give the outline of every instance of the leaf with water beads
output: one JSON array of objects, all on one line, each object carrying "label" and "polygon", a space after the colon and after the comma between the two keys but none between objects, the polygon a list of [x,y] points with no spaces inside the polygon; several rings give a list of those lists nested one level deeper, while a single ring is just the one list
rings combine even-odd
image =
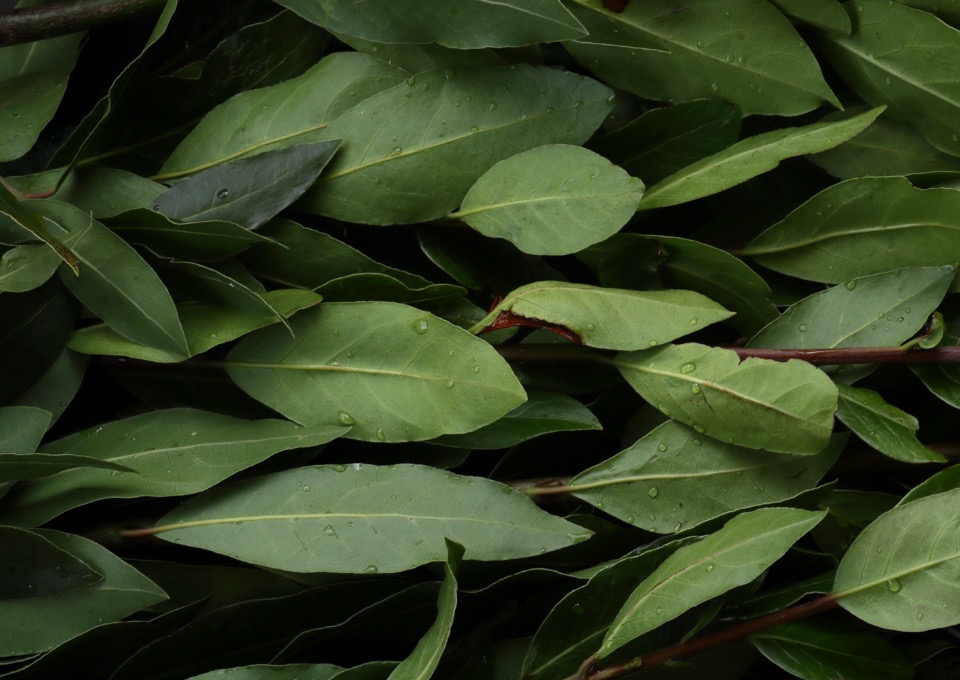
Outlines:
[{"label": "leaf with water beads", "polygon": [[247,393],[295,421],[307,425],[351,425],[349,437],[369,441],[412,441],[468,432],[491,423],[525,401],[525,393],[510,368],[490,345],[448,322],[414,308],[390,302],[365,302],[357,303],[324,303],[291,318],[292,337],[284,328],[265,328],[245,337],[228,355],[227,370],[233,380]]}]

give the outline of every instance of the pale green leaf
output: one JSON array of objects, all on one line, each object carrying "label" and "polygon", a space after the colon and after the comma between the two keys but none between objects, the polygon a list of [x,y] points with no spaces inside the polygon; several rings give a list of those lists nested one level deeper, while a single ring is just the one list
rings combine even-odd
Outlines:
[{"label": "pale green leaf", "polygon": [[810,111],[825,101],[840,106],[826,82],[812,53],[788,20],[768,3],[749,0],[704,0],[678,7],[673,0],[630,1],[621,13],[608,12],[600,3],[589,0],[575,0],[569,4],[591,35],[582,42],[564,43],[573,56],[603,80],[647,99],[678,102],[707,97],[718,98],[740,105],[745,115],[758,114],[796,115]]},{"label": "pale green leaf", "polygon": [[[189,348],[188,357],[203,353],[217,346],[237,339],[256,330],[279,322],[275,315],[266,316],[213,305],[188,302],[177,306]],[[67,343],[73,351],[86,354],[122,356],[159,363],[175,363],[183,361],[183,355],[145,346],[127,339],[103,324],[83,327],[75,331]],[[285,319],[297,312],[320,303],[322,297],[310,291],[291,289],[278,289],[263,294],[263,299]]]},{"label": "pale green leaf", "polygon": [[913,669],[890,642],[879,635],[845,628],[834,623],[817,619],[783,624],[750,636],[749,641],[769,660],[792,675],[807,680],[824,680],[828,678],[842,678],[846,680],[910,680],[913,676]]},{"label": "pale green leaf", "polygon": [[210,550],[236,559],[273,568],[300,572],[393,573],[446,558],[445,538],[465,546],[465,560],[503,560],[535,555],[573,545],[589,537],[590,532],[538,509],[526,496],[487,479],[458,476],[432,468],[410,465],[383,467],[356,464],[350,465],[304,467],[219,487],[187,502],[160,520],[155,530],[165,539]]},{"label": "pale green leaf", "polygon": [[911,463],[947,462],[943,456],[923,446],[916,437],[919,424],[916,418],[886,402],[880,394],[870,389],[852,387],[841,384],[839,388],[839,396],[837,418],[867,444],[887,456],[900,461]]},{"label": "pale green leaf", "polygon": [[955,276],[955,266],[905,268],[855,279],[809,296],[789,307],[784,313],[749,340],[748,347],[795,349],[852,347],[886,347],[900,345],[922,329],[929,316],[941,302]]},{"label": "pale green leaf", "polygon": [[5,122],[0,129],[0,162],[20,158],[32,148],[40,134],[56,112],[66,89],[67,81],[76,61],[84,33],[75,33],[59,37],[0,48],[0,114]]},{"label": "pale green leaf", "polygon": [[826,513],[787,508],[766,508],[740,514],[725,524],[723,528],[692,545],[681,548],[671,555],[638,586],[624,604],[607,633],[597,655],[605,656],[634,639],[662,625],[695,606],[753,580],[781,557],[794,543],[818,523]]},{"label": "pale green leaf", "polygon": [[882,107],[836,122],[820,122],[802,127],[778,129],[747,138],[719,152],[691,164],[648,188],[640,204],[641,209],[659,208],[687,202],[723,191],[777,167],[781,161],[792,157],[821,152],[836,146],[856,136],[869,126],[883,111]]},{"label": "pale green leaf", "polygon": [[653,430],[624,451],[574,477],[565,487],[569,493],[634,526],[658,533],[672,533],[690,528],[724,514],[756,506],[782,502],[814,487],[838,458],[844,442],[839,438],[817,455],[803,457],[748,449],[718,442],[674,421],[668,421]]},{"label": "pale green leaf", "polygon": [[406,441],[428,439],[444,434],[460,434],[491,423],[526,400],[524,391],[506,363],[487,343],[435,316],[401,304],[385,302],[326,303],[297,315],[290,322],[294,338],[283,328],[264,329],[244,338],[231,352],[225,365],[232,379],[249,394],[293,420],[308,425],[351,425],[349,437],[370,441]]},{"label": "pale green leaf", "polygon": [[559,0],[460,0],[455,4],[444,3],[427,6],[418,0],[285,0],[278,0],[279,4],[288,7],[304,18],[333,32],[386,43],[437,43],[443,46],[461,49],[474,49],[486,47],[506,47],[558,41],[582,36],[586,31]]},{"label": "pale green leaf", "polygon": [[457,595],[458,586],[456,574],[464,553],[464,548],[447,540],[448,557],[444,565],[444,576],[437,605],[437,618],[419,642],[413,652],[392,671],[388,680],[429,680],[433,675],[447,644],[451,632],[458,600]]},{"label": "pale green leaf", "polygon": [[0,452],[8,453],[31,453],[37,450],[39,444],[51,422],[51,414],[43,409],[26,406],[7,406],[0,409]]},{"label": "pale green leaf", "polygon": [[805,362],[793,359],[784,363],[750,357],[741,362],[737,354],[731,350],[689,343],[618,355],[614,362],[628,382],[645,399],[663,413],[719,440],[741,446],[785,453],[810,454],[819,452],[827,445],[833,425],[833,416],[837,406],[837,388],[824,372]]},{"label": "pale green leaf", "polygon": [[36,200],[29,203],[59,224],[57,228],[67,239],[80,267],[79,277],[70,272],[61,272],[61,278],[73,294],[87,307],[115,330],[132,340],[170,352],[186,353],[187,345],[174,303],[162,281],[137,252],[100,223],[71,205],[49,200]]},{"label": "pale green leaf", "polygon": [[960,608],[954,606],[960,596],[960,532],[956,529],[960,520],[960,488],[926,497],[896,507],[881,515],[858,536],[840,562],[833,590],[842,607],[852,614],[872,625],[898,631],[917,632],[957,625],[960,621]]},{"label": "pale green leaf", "polygon": [[730,317],[732,313],[699,293],[681,290],[653,291],[634,291],[555,281],[542,281],[517,288],[501,300],[472,330],[479,331],[493,323],[502,314],[510,314],[564,327],[577,336],[584,345],[598,348],[627,350],[653,346],[673,340]]},{"label": "pale green leaf", "polygon": [[480,177],[464,198],[460,209],[449,216],[464,221],[485,236],[506,239],[526,253],[542,255],[563,255],[573,253],[607,238],[621,229],[634,214],[643,192],[643,183],[600,156],[581,147],[562,145],[544,145],[500,161]]},{"label": "pale green leaf", "polygon": [[311,186],[337,150],[340,141],[331,140],[299,144],[268,151],[216,165],[182,180],[155,199],[153,209],[171,218],[188,222],[218,220],[233,222],[252,230],[271,219],[296,200]]},{"label": "pale green leaf", "polygon": [[36,530],[35,533],[55,546],[79,559],[105,578],[89,586],[40,598],[0,600],[0,656],[16,656],[46,651],[100,624],[116,621],[167,598],[166,594],[151,581],[98,544],[79,536],[50,530]]},{"label": "pale green leaf", "polygon": [[131,472],[132,470],[123,465],[107,461],[103,461],[89,456],[80,456],[71,454],[21,453],[0,453],[0,483],[9,481],[33,479],[55,474],[65,470],[84,467]]},{"label": "pale green leaf", "polygon": [[439,445],[486,450],[509,448],[534,437],[549,433],[580,430],[598,430],[602,429],[599,421],[588,408],[572,397],[554,392],[529,389],[528,400],[493,423],[469,433],[458,435],[446,435],[431,441]]},{"label": "pale green leaf", "polygon": [[201,171],[238,158],[319,140],[318,135],[342,113],[372,95],[401,82],[408,75],[400,69],[364,55],[346,52],[337,52],[326,57],[302,75],[268,87],[242,92],[210,111],[183,140],[161,167],[158,179],[167,180]]},{"label": "pale green leaf", "polygon": [[870,177],[841,182],[821,191],[754,239],[741,253],[776,271],[801,278],[826,283],[841,283],[858,277],[910,266],[956,265],[960,258],[960,227],[954,218],[960,211],[960,192],[949,189],[917,189],[904,177]]},{"label": "pale green leaf", "polygon": [[186,495],[202,491],[280,451],[321,445],[345,433],[346,427],[301,427],[287,421],[275,420],[247,421],[209,412],[183,408],[156,411],[111,422],[44,445],[44,452],[53,454],[66,453],[121,464],[133,472],[85,468],[66,470],[53,476],[20,484],[8,493],[0,513],[2,522],[34,525],[43,523],[70,509],[108,498],[160,497]]},{"label": "pale green leaf", "polygon": [[542,67],[515,65],[472,69],[433,71],[411,77],[407,82],[373,96],[343,114],[321,135],[321,139],[343,139],[341,150],[312,190],[308,191],[297,207],[341,220],[371,224],[415,223],[441,217],[457,207],[472,184],[493,164],[519,152],[546,144],[582,144],[596,130],[614,102],[611,90],[590,78]]},{"label": "pale green leaf", "polygon": [[846,82],[866,101],[876,106],[886,105],[890,116],[913,124],[937,148],[954,155],[960,154],[960,144],[957,140],[956,120],[960,113],[960,89],[956,79],[948,75],[941,66],[960,60],[960,32],[926,12],[907,7],[900,3],[881,0],[858,0],[843,3],[854,25],[850,36],[826,36],[821,45],[828,60]]}]

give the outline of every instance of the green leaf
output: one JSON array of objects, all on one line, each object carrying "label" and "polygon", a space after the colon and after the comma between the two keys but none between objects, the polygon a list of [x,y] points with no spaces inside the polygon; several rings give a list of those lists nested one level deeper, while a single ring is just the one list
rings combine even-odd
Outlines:
[{"label": "green leaf", "polygon": [[53,544],[42,535],[24,529],[0,526],[0,538],[4,546],[3,562],[0,566],[0,601],[55,595],[77,589],[88,587],[103,579],[103,575],[88,566],[83,560]]},{"label": "green leaf", "polygon": [[343,139],[342,149],[313,189],[297,205],[302,209],[342,220],[370,224],[414,223],[441,217],[457,207],[472,184],[493,164],[517,153],[545,144],[582,144],[596,130],[614,102],[610,89],[591,79],[542,67],[518,65],[451,71],[435,71],[414,76],[405,83],[379,93],[346,112],[320,136],[324,139]]},{"label": "green leaf", "polygon": [[297,145],[263,152],[253,156],[227,162],[197,173],[179,182],[156,199],[152,208],[171,218],[188,222],[218,220],[233,222],[252,230],[267,221],[296,200],[310,187],[333,156],[339,144],[336,140]]},{"label": "green leaf", "polygon": [[954,528],[960,519],[960,489],[930,496],[896,507],[880,516],[861,533],[841,560],[833,590],[842,607],[852,614],[872,625],[897,631],[918,632],[960,624],[960,609],[952,605],[960,595],[960,535]]},{"label": "green leaf", "polygon": [[345,427],[300,427],[287,421],[273,420],[246,421],[218,414],[190,409],[169,409],[118,420],[44,445],[46,453],[86,456],[128,467],[132,473],[86,468],[66,470],[50,477],[20,484],[8,493],[0,515],[6,523],[38,525],[70,509],[108,498],[122,498],[179,496],[200,492],[281,451],[321,445],[343,434]]},{"label": "green leaf", "polygon": [[464,198],[460,209],[448,216],[464,221],[485,236],[509,240],[523,252],[542,255],[563,255],[573,253],[605,239],[620,230],[634,214],[643,192],[643,183],[600,156],[581,147],[562,145],[545,145],[512,156],[496,164],[480,177]]},{"label": "green leaf", "polygon": [[349,466],[309,466],[222,486],[185,503],[163,518],[153,530],[171,541],[199,547],[255,564],[296,572],[392,573],[446,558],[445,538],[461,544],[466,548],[465,559],[482,561],[514,559],[556,550],[584,540],[591,534],[577,526],[537,509],[526,496],[487,479],[463,477],[431,468],[412,465],[381,467],[356,464]]},{"label": "green leaf", "polygon": [[937,309],[954,278],[956,271],[954,266],[906,268],[859,278],[809,296],[789,307],[786,311],[747,342],[748,347],[787,348],[887,347],[899,345],[921,330],[932,312]]},{"label": "green leaf", "polygon": [[42,409],[51,414],[50,426],[57,421],[62,413],[71,402],[82,382],[87,364],[87,358],[64,348],[59,356],[39,378],[26,390],[22,392],[9,402],[9,406],[27,406]]},{"label": "green leaf", "polygon": [[28,291],[38,287],[52,277],[61,261],[55,252],[45,245],[24,245],[13,248],[4,253],[0,262],[0,292],[11,292],[16,293]]},{"label": "green leaf", "polygon": [[740,514],[725,524],[723,528],[692,545],[681,548],[671,555],[636,588],[624,604],[607,633],[597,655],[603,657],[643,634],[673,619],[694,606],[753,580],[775,562],[800,538],[818,523],[826,513],[786,508],[766,508]]},{"label": "green leaf", "polygon": [[332,680],[343,668],[329,664],[288,664],[286,665],[254,665],[221,669],[197,675],[190,676],[189,680],[218,680],[228,673],[232,680],[261,680],[267,676],[272,680]]},{"label": "green leaf", "polygon": [[69,454],[21,453],[0,453],[0,482],[25,480],[52,475],[67,470],[77,468],[94,468],[127,472],[133,471],[129,468],[123,465],[101,460],[88,456],[81,456]]},{"label": "green leaf", "polygon": [[256,233],[274,240],[273,244],[260,245],[245,252],[240,260],[257,276],[287,286],[314,289],[328,282],[358,273],[374,273],[387,275],[411,288],[421,288],[431,284],[426,278],[378,263],[363,253],[327,234],[286,219],[276,219],[263,227]]},{"label": "green leaf", "polygon": [[668,557],[682,547],[696,542],[700,538],[688,537],[675,540],[661,546],[643,550],[638,554],[629,556],[604,567],[591,576],[588,582],[569,593],[555,605],[538,629],[523,663],[523,677],[534,679],[561,677],[573,674],[585,659],[594,652],[625,601],[636,587]]},{"label": "green leaf", "polygon": [[814,56],[787,19],[767,3],[755,3],[748,0],[711,0],[683,6],[679,12],[673,0],[649,0],[628,3],[622,13],[607,12],[601,4],[582,0],[569,4],[591,35],[582,42],[564,43],[574,57],[606,82],[648,99],[678,102],[707,97],[720,97],[741,107],[745,115],[758,114],[797,115],[814,109],[825,101],[840,106],[824,80]]},{"label": "green leaf", "polygon": [[76,62],[83,36],[81,32],[59,37],[0,48],[0,113],[5,123],[0,130],[0,163],[22,157],[31,149],[40,134],[56,112],[63,96],[69,76]]},{"label": "green leaf", "polygon": [[500,301],[472,330],[476,332],[490,325],[503,313],[564,327],[577,336],[584,345],[598,348],[627,350],[658,345],[689,334],[729,317],[733,314],[701,294],[682,290],[654,291],[629,291],[555,281],[541,281],[515,289]]},{"label": "green leaf", "polygon": [[836,146],[854,137],[868,127],[883,111],[882,107],[836,122],[820,122],[802,127],[778,129],[741,140],[726,149],[687,166],[648,188],[640,204],[641,209],[659,208],[687,202],[723,191],[777,167],[781,161],[792,157],[821,152]]},{"label": "green leaf", "polygon": [[844,35],[848,35],[851,31],[851,20],[839,1],[835,0],[771,0],[772,4],[789,16],[801,22],[828,32]]},{"label": "green leaf", "polygon": [[476,49],[486,47],[506,47],[564,40],[585,35],[585,30],[558,0],[462,0],[454,6],[445,4],[428,7],[416,0],[330,0],[278,0],[279,4],[288,7],[304,18],[333,32],[386,43],[435,43],[457,49]]},{"label": "green leaf", "polygon": [[509,448],[529,439],[549,433],[582,430],[602,430],[600,423],[590,410],[574,398],[558,393],[530,389],[528,393],[528,400],[496,421],[470,433],[458,435],[446,435],[431,441],[440,445],[485,450]]},{"label": "green leaf", "polygon": [[835,489],[819,501],[817,507],[828,511],[827,517],[810,533],[813,540],[822,551],[841,558],[862,530],[882,513],[896,505],[897,497],[890,494],[870,491]]},{"label": "green leaf", "polygon": [[448,557],[444,567],[444,575],[437,606],[437,619],[420,641],[414,651],[391,672],[388,680],[429,680],[433,675],[447,644],[451,631],[457,606],[457,592],[458,586],[456,573],[464,553],[464,547],[447,540]]},{"label": "green leaf", "polygon": [[[127,171],[110,168],[91,166],[76,167],[66,176],[52,197],[57,200],[72,204],[98,219],[110,218],[125,212],[149,207],[165,189],[163,185]],[[43,185],[29,188],[30,193],[41,193],[55,188],[60,172],[55,170],[34,177],[43,181]]]},{"label": "green leaf", "polygon": [[937,0],[896,0],[901,4],[911,7],[929,12],[937,16],[945,22],[956,27],[960,24],[960,8],[957,8],[953,3],[945,5]]},{"label": "green leaf", "polygon": [[[933,147],[916,128],[908,124],[895,121],[885,114],[876,119],[872,125],[855,137],[829,150],[809,156],[810,160],[840,179],[848,179],[866,176],[892,176],[941,171],[960,171],[960,159],[942,152]],[[866,106],[846,108],[851,113],[868,110]],[[838,114],[830,113],[824,120],[834,120],[839,118]]]},{"label": "green leaf", "polygon": [[956,366],[949,364],[931,364],[929,365],[911,365],[910,369],[923,383],[930,392],[945,403],[955,408],[960,408],[960,371]]},{"label": "green leaf", "polygon": [[937,65],[960,59],[960,33],[928,13],[910,8],[899,3],[880,0],[857,1],[843,3],[854,25],[850,36],[828,36],[820,43],[828,60],[846,82],[865,100],[875,106],[886,105],[892,117],[912,123],[937,148],[954,155],[960,154],[960,144],[956,139],[955,121],[960,112],[960,96],[953,79],[944,77]]},{"label": "green leaf", "polygon": [[[37,203],[25,201],[13,193],[4,180],[0,177],[0,221],[6,220],[12,224],[13,231],[17,232],[21,229],[43,242],[65,263],[72,269],[75,274],[79,272],[77,259],[67,246],[51,234],[43,216],[43,211],[37,209]],[[21,243],[27,238],[6,239],[11,244]],[[26,236],[21,233],[20,237]]]},{"label": "green leaf", "polygon": [[805,362],[793,359],[783,363],[750,357],[741,362],[735,351],[689,343],[637,352],[620,354],[614,361],[626,380],[645,399],[663,413],[719,440],[749,448],[760,448],[781,453],[812,454],[825,449],[832,429],[834,413],[837,407],[837,388],[825,373]]},{"label": "green leaf", "polygon": [[40,442],[50,425],[51,417],[50,413],[41,409],[27,406],[9,406],[0,408],[0,452],[21,453],[31,453],[37,450]]},{"label": "green leaf", "polygon": [[856,388],[841,384],[839,388],[839,396],[837,418],[867,444],[887,456],[896,460],[911,463],[948,462],[943,456],[923,446],[915,437],[920,424],[915,417],[889,404],[875,391],[863,388]]},{"label": "green leaf", "polygon": [[242,92],[210,111],[173,151],[160,170],[158,179],[168,180],[209,169],[217,165],[251,155],[317,141],[319,133],[344,112],[370,96],[400,83],[408,75],[399,69],[367,56],[354,53],[338,52],[328,56],[300,76],[264,88]]},{"label": "green leaf", "polygon": [[573,495],[634,526],[657,533],[671,533],[692,528],[706,521],[733,511],[784,501],[814,487],[837,460],[844,442],[839,438],[817,455],[803,457],[745,449],[702,436],[691,429],[674,421],[669,421],[657,427],[624,451],[574,477],[564,488]]},{"label": "green leaf", "polygon": [[80,301],[115,330],[132,340],[172,352],[186,353],[187,345],[173,301],[160,279],[135,250],[101,224],[69,204],[48,200],[30,202],[37,209],[58,222],[80,264],[80,274],[61,273],[61,279]]},{"label": "green leaf", "polygon": [[[342,33],[334,33],[337,38],[359,52],[402,69],[410,74],[415,74],[442,68],[467,68],[500,65],[511,62],[509,51],[489,48],[464,50],[440,46],[435,43],[414,44],[410,43],[390,43],[367,40]],[[534,45],[528,49],[538,49]]]},{"label": "green leaf", "polygon": [[757,237],[740,253],[754,259],[764,266],[782,273],[824,283],[841,283],[858,277],[910,266],[956,265],[960,258],[960,240],[954,215],[960,210],[960,192],[948,189],[917,189],[902,177],[874,177],[843,181],[821,191]]},{"label": "green leaf", "polygon": [[839,625],[819,620],[813,621],[802,621],[784,624],[750,636],[749,641],[769,660],[792,675],[807,680],[820,680],[839,677],[849,680],[908,680],[913,677],[913,669],[891,643],[878,635],[850,630]]},{"label": "green leaf", "polygon": [[740,131],[741,116],[738,106],[712,99],[700,99],[648,111],[622,128],[591,143],[590,148],[606,157],[635,177],[641,178],[647,185],[651,185],[691,164],[726,148],[736,142]]},{"label": "green leaf", "polygon": [[106,222],[111,230],[129,243],[144,245],[161,256],[188,259],[195,261],[218,260],[235,255],[258,243],[272,243],[271,239],[261,232],[255,232],[228,221],[205,221],[185,223],[173,220],[158,212],[146,209],[136,209],[119,214]]},{"label": "green leaf", "polygon": [[290,323],[295,338],[282,328],[264,329],[245,338],[228,354],[227,369],[232,379],[247,393],[295,421],[308,425],[352,425],[349,437],[369,441],[407,441],[429,439],[442,434],[460,434],[491,423],[526,400],[523,390],[505,361],[488,344],[448,322],[413,308],[389,302],[327,303],[297,315]]},{"label": "green leaf", "polygon": [[323,295],[324,299],[330,302],[379,301],[396,302],[413,305],[422,303],[461,297],[466,293],[464,288],[451,284],[430,284],[413,288],[387,274],[367,272],[348,275],[327,282],[315,288],[316,292]]},{"label": "green leaf", "polygon": [[34,533],[85,564],[96,573],[103,575],[103,579],[88,586],[44,597],[0,601],[0,656],[24,655],[46,651],[104,622],[116,621],[167,598],[165,593],[149,580],[127,564],[99,545],[82,537],[50,530],[36,530]]},{"label": "green leaf", "polygon": [[953,490],[960,487],[960,465],[954,465],[950,467],[943,469],[932,475],[906,493],[897,505],[902,505],[921,498],[935,494]]}]

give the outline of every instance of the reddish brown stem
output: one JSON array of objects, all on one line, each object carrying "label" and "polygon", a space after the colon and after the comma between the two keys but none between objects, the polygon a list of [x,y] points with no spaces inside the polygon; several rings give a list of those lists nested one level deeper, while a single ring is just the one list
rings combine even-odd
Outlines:
[{"label": "reddish brown stem", "polygon": [[81,31],[105,24],[120,21],[150,11],[158,11],[167,0],[70,0],[0,13],[0,46],[8,46],[41,40]]},{"label": "reddish brown stem", "polygon": [[838,603],[834,595],[828,594],[815,600],[728,628],[721,630],[709,635],[673,645],[621,664],[615,665],[589,672],[584,676],[585,680],[609,680],[638,669],[652,669],[668,661],[695,653],[720,645],[743,639],[751,635],[778,625],[802,619],[836,607]]}]

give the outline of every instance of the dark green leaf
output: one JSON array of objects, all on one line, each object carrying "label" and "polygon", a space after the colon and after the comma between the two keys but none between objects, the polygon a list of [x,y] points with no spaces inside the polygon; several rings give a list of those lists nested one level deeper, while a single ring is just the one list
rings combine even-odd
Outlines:
[{"label": "dark green leaf", "polygon": [[[39,210],[36,202],[23,201],[11,191],[6,182],[0,177],[0,219],[9,222],[15,233],[21,229],[38,240],[42,241],[65,263],[77,274],[78,268],[77,258],[61,240],[50,233],[42,210]],[[20,233],[21,238],[4,239],[9,243],[14,244],[24,242]]]},{"label": "dark green leaf", "polygon": [[219,679],[228,674],[232,680],[261,680],[267,676],[272,680],[332,680],[343,668],[329,664],[290,664],[288,665],[255,665],[221,669],[189,677],[192,680],[210,680]]},{"label": "dark green leaf", "polygon": [[26,406],[8,406],[0,409],[0,452],[11,453],[31,453],[37,450],[39,444],[50,424],[51,414],[43,409]]},{"label": "dark green leaf", "polygon": [[60,355],[48,369],[33,385],[10,402],[10,406],[30,406],[44,410],[51,414],[51,425],[56,422],[72,400],[80,386],[87,364],[87,357],[72,352],[65,347]]},{"label": "dark green leaf", "polygon": [[19,480],[27,480],[56,474],[66,470],[77,468],[93,468],[126,472],[134,472],[130,468],[113,462],[100,460],[92,457],[60,453],[56,454],[36,453],[0,453],[0,482]]},{"label": "dark green leaf", "polygon": [[29,291],[40,286],[53,276],[61,261],[55,252],[45,245],[22,245],[5,252],[0,260],[0,292],[11,292],[16,293]]},{"label": "dark green leaf", "polygon": [[65,470],[51,477],[20,484],[6,496],[0,515],[6,523],[41,524],[70,509],[106,498],[121,498],[179,496],[202,491],[280,451],[321,445],[343,434],[345,427],[318,427],[302,428],[290,422],[275,420],[246,421],[217,414],[189,409],[173,409],[153,412],[116,421],[44,445],[46,453],[66,453],[90,457],[124,466],[132,472],[86,468]]},{"label": "dark green leaf", "polygon": [[437,43],[444,46],[460,49],[516,46],[569,39],[585,35],[585,30],[558,0],[461,0],[454,6],[445,4],[428,8],[416,0],[326,0],[319,3],[312,0],[277,0],[306,19],[334,32],[386,43]]},{"label": "dark green leaf", "polygon": [[929,477],[923,482],[919,484],[909,491],[900,501],[900,505],[931,495],[953,490],[960,487],[960,465],[954,465],[948,468],[943,469]]},{"label": "dark green leaf", "polygon": [[254,229],[271,219],[296,200],[311,186],[332,157],[340,142],[336,140],[297,145],[264,152],[253,156],[227,162],[195,174],[181,181],[158,197],[152,208],[171,218],[189,222],[219,220],[233,222],[250,229]]},{"label": "dark green leaf", "polygon": [[314,289],[329,302],[377,301],[396,302],[413,305],[419,303],[434,302],[463,296],[466,292],[464,288],[450,284],[430,284],[423,286],[411,287],[388,274],[370,272],[347,275],[327,282]]},{"label": "dark green leaf", "polygon": [[610,89],[591,79],[546,68],[518,65],[453,71],[435,71],[413,76],[407,82],[373,96],[345,113],[321,135],[323,139],[343,139],[343,148],[314,187],[297,206],[309,211],[347,221],[375,224],[415,223],[441,217],[457,207],[472,184],[495,163],[524,150],[551,143],[581,144],[593,133],[614,103]]},{"label": "dark green leaf", "polygon": [[14,527],[0,527],[0,539],[4,547],[3,557],[0,563],[0,601],[56,595],[81,588],[89,587],[103,579],[103,575],[88,566],[83,560],[53,544],[41,534]]},{"label": "dark green leaf", "polygon": [[828,32],[847,36],[851,30],[851,22],[849,17],[841,4],[838,0],[771,0],[772,4],[789,16],[801,22]]},{"label": "dark green leaf", "polygon": [[581,542],[591,533],[536,508],[527,497],[493,481],[454,475],[430,468],[410,465],[383,467],[359,465],[304,467],[220,487],[187,502],[160,520],[160,536],[171,541],[199,547],[252,563],[290,571],[362,573],[393,573],[445,558],[445,537],[466,547],[465,560],[504,560],[544,553]]},{"label": "dark green leaf", "polygon": [[845,554],[853,541],[868,524],[897,503],[897,497],[890,494],[870,491],[835,489],[818,502],[818,507],[829,512],[824,520],[811,532],[811,536],[821,550],[839,558]]}]

